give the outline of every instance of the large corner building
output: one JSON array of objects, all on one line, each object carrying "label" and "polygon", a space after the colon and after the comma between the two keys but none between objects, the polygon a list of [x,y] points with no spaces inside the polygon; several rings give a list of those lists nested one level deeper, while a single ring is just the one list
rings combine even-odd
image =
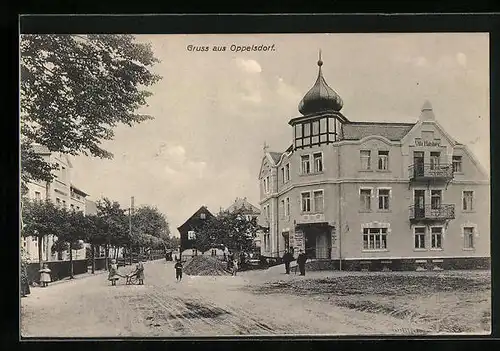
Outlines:
[{"label": "large corner building", "polygon": [[311,259],[330,261],[334,267],[346,269],[366,265],[382,265],[390,267],[412,263],[424,266],[471,265],[484,264],[490,257],[490,199],[489,176],[466,146],[453,139],[437,121],[430,103],[425,101],[416,123],[354,122],[342,114],[343,100],[326,82],[322,73],[322,62],[320,57],[317,80],[298,105],[301,116],[289,120],[294,143],[284,152],[265,152],[259,173],[261,206],[260,224],[263,228],[261,254],[268,257],[282,256],[287,248],[303,249]]}]

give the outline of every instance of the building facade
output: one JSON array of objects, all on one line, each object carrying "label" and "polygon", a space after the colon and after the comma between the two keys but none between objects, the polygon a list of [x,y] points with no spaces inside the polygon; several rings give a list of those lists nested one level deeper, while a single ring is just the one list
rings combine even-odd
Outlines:
[{"label": "building facade", "polygon": [[339,95],[327,85],[322,73],[323,63],[320,58],[317,81],[299,104],[299,111],[302,115],[289,121],[293,134],[293,144],[284,152],[265,152],[259,173],[261,215],[258,221],[263,228],[261,254],[270,257],[282,256],[287,248],[303,249],[310,258],[334,261],[340,267],[380,264],[392,266],[409,261],[426,267],[430,265],[437,267],[449,261],[472,259],[475,263],[488,261],[490,254],[490,197],[489,176],[468,148],[451,137],[438,122],[429,102],[425,102],[416,123],[353,122],[341,113],[343,102]]},{"label": "building facade", "polygon": [[206,206],[201,206],[189,219],[177,228],[180,234],[180,250],[182,259],[193,257],[203,253],[198,251],[196,247],[196,237],[198,229],[203,225],[204,221],[215,216],[211,213]]},{"label": "building facade", "polygon": [[[59,153],[51,153],[45,146],[39,145],[33,145],[34,150],[38,154],[48,163],[55,164],[56,168],[53,172],[54,178],[52,182],[48,182],[32,181],[26,184],[27,188],[27,198],[34,200],[44,200],[49,199],[57,205],[77,211],[86,212],[86,200],[87,194],[79,189],[71,183],[71,171],[73,167],[71,161],[67,155]],[[46,236],[41,244],[37,238],[28,237],[21,239],[21,245],[26,251],[31,261],[38,262],[38,245],[42,245],[42,256],[44,261],[63,260],[68,258],[69,254],[65,253],[60,254],[51,252],[51,248],[56,239],[54,236]],[[73,250],[73,258],[85,258],[85,248],[78,250]]]},{"label": "building facade", "polygon": [[[248,201],[246,197],[242,198],[238,197],[226,210],[227,212],[231,212],[235,211],[240,210],[242,214],[246,217],[246,220],[258,219],[260,215],[260,209],[253,205]],[[261,248],[261,239],[262,233],[259,231],[254,239],[254,243],[257,248]]]}]

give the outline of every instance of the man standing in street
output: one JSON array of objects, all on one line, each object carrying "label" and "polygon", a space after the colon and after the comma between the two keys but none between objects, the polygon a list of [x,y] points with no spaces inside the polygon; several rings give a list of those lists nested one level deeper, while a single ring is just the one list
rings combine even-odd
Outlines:
[{"label": "man standing in street", "polygon": [[290,264],[292,260],[293,262],[293,257],[289,250],[286,250],[285,253],[282,258],[285,265],[285,272],[286,274],[290,274]]},{"label": "man standing in street", "polygon": [[300,271],[300,275],[303,276],[305,276],[305,264],[307,260],[307,258],[305,254],[302,249],[301,249],[297,259],[297,263]]}]

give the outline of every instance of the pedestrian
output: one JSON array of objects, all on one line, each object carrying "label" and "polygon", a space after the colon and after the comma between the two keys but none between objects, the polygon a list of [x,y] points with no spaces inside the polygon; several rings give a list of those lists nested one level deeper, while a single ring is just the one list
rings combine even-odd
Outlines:
[{"label": "pedestrian", "polygon": [[284,263],[285,267],[285,272],[286,274],[290,274],[290,264],[293,260],[293,257],[290,251],[288,250],[286,250],[284,254],[282,259]]},{"label": "pedestrian", "polygon": [[238,261],[235,257],[232,262],[232,275],[235,276],[237,275],[238,267]]},{"label": "pedestrian", "polygon": [[28,263],[23,260],[21,262],[21,297],[25,297],[30,294],[30,290],[28,274],[27,269],[27,264]]},{"label": "pedestrian", "polygon": [[109,267],[109,271],[108,280],[111,281],[112,286],[116,286],[116,282],[119,278],[120,277],[118,273],[118,267],[115,259],[112,259]]},{"label": "pedestrian", "polygon": [[45,263],[44,262],[43,267],[40,271],[39,269],[40,275],[40,282],[42,287],[47,287],[48,285],[51,281],[51,274],[50,276],[51,271],[49,268],[47,263]]},{"label": "pedestrian", "polygon": [[143,285],[144,283],[144,279],[145,277],[144,272],[144,268],[143,263],[139,260],[136,266],[136,270],[137,278],[139,282],[139,285]]},{"label": "pedestrian", "polygon": [[300,271],[300,275],[303,276],[305,276],[305,264],[307,260],[307,258],[305,254],[302,249],[301,249],[297,258],[297,263]]},{"label": "pedestrian", "polygon": [[182,279],[182,272],[183,266],[181,260],[178,260],[175,265],[174,267],[176,272],[176,279],[177,281],[181,281]]}]

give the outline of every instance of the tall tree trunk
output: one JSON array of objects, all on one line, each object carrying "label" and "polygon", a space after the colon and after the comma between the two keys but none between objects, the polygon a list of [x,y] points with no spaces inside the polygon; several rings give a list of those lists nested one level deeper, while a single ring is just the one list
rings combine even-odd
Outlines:
[{"label": "tall tree trunk", "polygon": [[70,244],[69,254],[70,262],[70,279],[72,279],[74,278],[73,261],[73,246],[74,245]]},{"label": "tall tree trunk", "polygon": [[34,237],[38,240],[38,242],[37,247],[38,245],[38,252],[39,264],[41,270],[43,267],[43,252],[42,248],[43,248],[42,244],[43,240],[43,236]]},{"label": "tall tree trunk", "polygon": [[94,274],[95,274],[95,249],[96,249],[95,245],[91,244],[91,253],[92,257],[91,255],[92,260],[91,273]]},{"label": "tall tree trunk", "polygon": [[108,257],[109,251],[109,246],[106,242],[105,247],[105,269],[108,270],[109,268],[108,269],[109,264],[108,259],[110,258]]},{"label": "tall tree trunk", "polygon": [[118,260],[118,250],[119,252],[118,246],[115,246],[114,249],[115,251],[114,256],[115,260]]}]

